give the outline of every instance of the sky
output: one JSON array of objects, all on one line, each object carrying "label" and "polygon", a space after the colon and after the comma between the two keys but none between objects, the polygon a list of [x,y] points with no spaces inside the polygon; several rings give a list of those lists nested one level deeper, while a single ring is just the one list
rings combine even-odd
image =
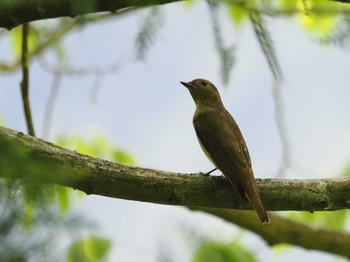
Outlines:
[{"label": "sky", "polygon": [[[120,67],[116,72],[107,75],[101,80],[94,102],[90,98],[95,76],[65,77],[62,81],[54,111],[49,139],[53,141],[57,137],[65,135],[77,135],[88,139],[96,135],[104,135],[118,148],[126,150],[135,157],[138,166],[185,173],[211,170],[212,166],[200,149],[192,125],[194,105],[189,93],[179,82],[204,77],[217,85],[226,107],[238,122],[249,148],[256,178],[276,177],[282,155],[282,148],[275,118],[275,106],[272,90],[273,80],[250,23],[235,27],[224,9],[220,11],[220,22],[224,36],[225,44],[235,46],[235,63],[227,86],[223,85],[220,78],[220,65],[213,37],[209,10],[204,1],[190,6],[180,3],[161,6],[163,17],[160,28],[142,62],[135,60],[135,39],[141,20],[142,10],[92,25],[83,26],[64,39],[67,61],[74,67],[103,67],[117,63]],[[291,164],[286,177],[301,179],[335,177],[345,169],[350,160],[350,91],[348,87],[350,62],[349,50],[334,46],[321,46],[313,40],[295,17],[285,18],[267,18],[266,23],[273,39],[279,61],[283,72],[282,93],[285,110],[284,118],[286,122],[291,148]],[[255,251],[259,261],[294,261],[301,258],[327,262],[332,256],[323,253],[295,248],[286,249],[282,255],[272,250],[257,236],[218,219],[198,212],[192,212],[184,208],[115,199],[90,195],[78,204],[76,209],[99,224],[100,232],[111,238],[115,245],[109,261],[156,261],[161,252],[165,252],[175,261],[188,261],[195,246],[188,236],[199,236],[227,242],[239,239]],[[21,75],[17,72],[1,76],[0,83],[0,114],[9,128],[21,131],[26,131],[21,104],[19,85]],[[40,137],[43,124],[44,111],[53,79],[52,75],[42,70],[37,59],[31,65],[30,95],[35,126]],[[2,61],[10,56],[11,51],[7,40],[0,40],[0,48],[5,51]],[[53,55],[49,53],[46,58],[50,63],[54,62]]]}]

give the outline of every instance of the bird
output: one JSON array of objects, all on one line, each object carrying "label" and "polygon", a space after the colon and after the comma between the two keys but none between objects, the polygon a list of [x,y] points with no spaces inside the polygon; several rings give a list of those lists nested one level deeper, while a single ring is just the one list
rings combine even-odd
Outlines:
[{"label": "bird", "polygon": [[222,172],[241,199],[248,199],[255,210],[261,223],[265,224],[270,222],[269,218],[261,200],[254,176],[252,166],[251,160],[247,146],[243,136],[236,122],[229,112],[225,108],[218,91],[214,84],[207,80],[199,78],[188,82],[179,82],[188,89],[195,103],[196,107],[193,119],[193,125],[200,145],[205,154],[215,167]]}]

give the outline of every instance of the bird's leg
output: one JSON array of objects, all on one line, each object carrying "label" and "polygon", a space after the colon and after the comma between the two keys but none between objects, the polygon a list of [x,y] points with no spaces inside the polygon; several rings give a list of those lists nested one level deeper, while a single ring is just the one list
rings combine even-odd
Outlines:
[{"label": "bird's leg", "polygon": [[211,170],[210,171],[205,173],[201,172],[200,173],[201,175],[208,176],[213,172],[218,169],[216,168],[215,168]]}]

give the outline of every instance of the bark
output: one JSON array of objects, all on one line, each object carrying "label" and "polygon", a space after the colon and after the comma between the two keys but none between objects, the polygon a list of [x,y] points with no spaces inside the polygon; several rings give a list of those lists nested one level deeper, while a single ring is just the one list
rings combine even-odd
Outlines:
[{"label": "bark", "polygon": [[[243,203],[231,188],[227,180],[222,176],[206,176],[199,174],[185,174],[168,172],[138,167],[133,167],[95,158],[62,148],[49,142],[2,127],[0,127],[0,177],[7,177],[18,178],[35,181],[41,183],[52,183],[66,186],[81,190],[87,194],[93,194],[117,198],[171,205],[206,207],[218,208],[251,209],[250,205]],[[321,211],[345,209],[350,207],[350,177],[341,177],[326,179],[285,180],[279,179],[257,179],[257,184],[266,209],[272,211],[282,210]]]},{"label": "bark", "polygon": [[[0,27],[11,29],[26,22],[30,22],[43,19],[62,17],[74,17],[85,14],[103,12],[115,12],[127,8],[142,7],[160,5],[182,1],[184,0],[49,0],[8,0],[6,1],[0,1]],[[285,8],[273,10],[261,8],[257,8],[251,5],[248,1],[233,0],[228,2],[230,2],[239,4],[241,6],[262,14],[275,16],[280,15],[286,15],[288,16],[297,14],[301,12],[299,8]],[[315,6],[312,10],[313,11],[320,14],[330,14],[334,15],[344,13],[344,8],[336,6],[332,9]],[[331,2],[349,3],[349,1],[343,0],[335,0]],[[311,9],[306,11],[310,12]]]},{"label": "bark", "polygon": [[198,210],[220,217],[228,222],[233,223],[251,231],[259,235],[271,246],[286,243],[302,247],[306,249],[317,250],[332,253],[350,258],[350,234],[345,232],[340,232],[325,228],[313,227],[309,225],[281,217],[270,213],[269,215],[272,222],[268,225],[262,226],[256,223],[256,217],[254,213],[249,211],[241,211],[225,209],[199,208]]},{"label": "bark", "polygon": [[[88,194],[94,194],[116,198],[171,205],[181,205],[215,215],[258,234],[270,245],[286,243],[306,248],[328,252],[350,258],[350,234],[333,230],[315,227],[278,216],[270,212],[271,224],[262,226],[253,211],[239,211],[233,209],[251,209],[250,205],[242,205],[224,177],[209,177],[199,174],[184,174],[167,172],[119,164],[95,158],[62,148],[48,142],[0,126],[0,177],[7,178],[15,178],[44,185],[45,183],[62,185],[81,190]],[[350,177],[313,180],[256,179],[266,210],[333,210],[349,208],[350,200]]]},{"label": "bark", "polygon": [[178,0],[49,0],[51,1],[43,0],[12,0],[8,1],[0,1],[0,27],[11,29],[26,22],[29,22],[44,19],[62,17],[75,17],[82,14],[95,13],[104,11],[111,12],[115,12],[122,9],[133,7],[142,7],[154,5],[160,5],[180,1]]}]

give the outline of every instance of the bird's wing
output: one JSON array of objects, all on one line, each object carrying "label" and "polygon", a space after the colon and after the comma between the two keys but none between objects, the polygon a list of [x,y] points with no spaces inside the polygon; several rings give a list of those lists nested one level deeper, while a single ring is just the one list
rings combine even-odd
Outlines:
[{"label": "bird's wing", "polygon": [[[228,115],[227,117],[211,116],[208,114],[197,115],[193,122],[197,136],[204,150],[216,167],[222,171],[239,195],[244,199],[244,191],[240,182],[240,176],[244,175],[241,171],[251,166],[250,161],[249,153],[242,135],[236,123],[229,113],[225,111]],[[224,118],[226,122],[219,122]]]}]

